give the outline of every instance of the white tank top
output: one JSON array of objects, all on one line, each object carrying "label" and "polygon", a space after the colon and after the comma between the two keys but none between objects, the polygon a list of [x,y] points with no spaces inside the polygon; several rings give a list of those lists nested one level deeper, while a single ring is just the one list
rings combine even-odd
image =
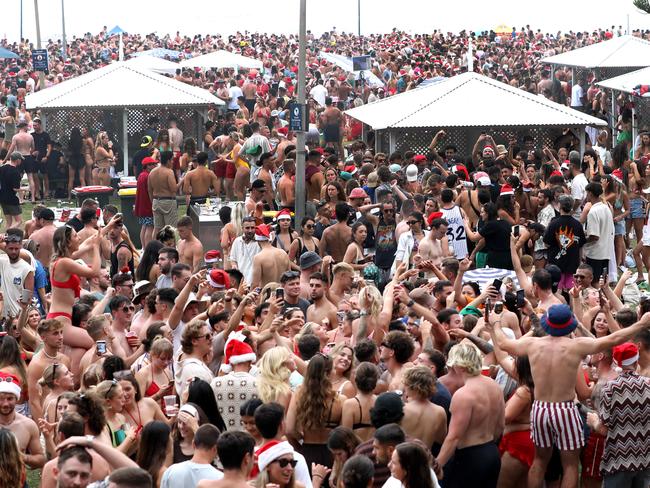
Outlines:
[{"label": "white tank top", "polygon": [[449,209],[440,208],[443,214],[443,218],[447,220],[448,224],[447,233],[446,233],[448,240],[450,250],[452,250],[456,258],[460,260],[468,255],[467,238],[462,215],[459,207],[456,204],[453,208]]}]

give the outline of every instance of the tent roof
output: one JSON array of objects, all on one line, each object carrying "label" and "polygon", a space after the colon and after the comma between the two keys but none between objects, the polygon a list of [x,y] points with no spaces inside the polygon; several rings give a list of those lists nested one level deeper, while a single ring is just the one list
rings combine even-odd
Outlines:
[{"label": "tent roof", "polygon": [[[650,66],[639,70],[628,73],[605,80],[597,83],[598,86],[615,90],[627,93],[632,93],[637,86],[642,85],[650,85]],[[646,96],[650,96],[650,93],[643,95]]]},{"label": "tent roof", "polygon": [[645,67],[650,65],[650,42],[630,35],[625,35],[608,40],[542,59],[544,63],[565,66],[593,68],[614,68]]},{"label": "tent roof", "polygon": [[210,103],[223,106],[224,102],[203,89],[185,84],[171,78],[136,67],[128,62],[116,62],[88,73],[26,96],[26,104],[29,109],[85,108],[96,107],[120,107],[183,106],[204,106]]},{"label": "tent roof", "polygon": [[587,115],[551,101],[541,96],[535,95],[473,72],[469,72],[420,88],[406,92],[346,111],[347,114],[369,125],[374,129],[429,127],[464,127],[549,126],[570,127],[591,125],[596,126],[607,125],[604,121]]},{"label": "tent roof", "polygon": [[149,56],[154,57],[163,58],[168,57],[171,59],[179,59],[181,52],[179,51],[163,48],[155,48],[144,51],[139,51],[131,54],[131,57]]},{"label": "tent roof", "polygon": [[0,59],[15,59],[20,57],[19,55],[5,48],[0,47]]},{"label": "tent roof", "polygon": [[354,74],[356,80],[360,79],[362,71],[365,81],[372,87],[383,87],[385,83],[370,70],[357,71],[353,70],[353,63],[352,59],[340,54],[324,52],[320,52],[319,56],[327,61],[336,65],[346,71]]},{"label": "tent roof", "polygon": [[127,64],[134,67],[163,74],[175,74],[176,70],[181,67],[178,64],[162,58],[151,56],[142,56],[138,57],[134,57],[126,61]]},{"label": "tent roof", "polygon": [[261,61],[224,50],[220,50],[185,60],[179,64],[183,67],[194,68],[192,67],[209,68],[228,68],[261,69],[263,66]]}]

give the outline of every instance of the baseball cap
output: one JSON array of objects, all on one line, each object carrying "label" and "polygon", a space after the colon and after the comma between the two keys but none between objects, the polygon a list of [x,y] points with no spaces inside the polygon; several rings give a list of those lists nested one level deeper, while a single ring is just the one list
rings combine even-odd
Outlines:
[{"label": "baseball cap", "polygon": [[413,182],[417,181],[418,171],[417,165],[411,164],[407,166],[406,171],[406,178],[408,182]]},{"label": "baseball cap", "polygon": [[146,135],[142,137],[140,147],[145,147],[152,143],[153,141],[152,137],[150,136]]},{"label": "baseball cap", "polygon": [[11,152],[10,159],[14,161],[17,160],[24,160],[24,156],[19,152],[17,151]]}]

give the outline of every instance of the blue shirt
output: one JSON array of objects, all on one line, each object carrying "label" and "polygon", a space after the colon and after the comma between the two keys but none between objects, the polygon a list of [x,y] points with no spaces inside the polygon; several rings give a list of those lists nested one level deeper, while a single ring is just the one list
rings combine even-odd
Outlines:
[{"label": "blue shirt", "polygon": [[41,262],[35,259],[34,288],[34,295],[38,303],[39,310],[43,316],[45,312],[44,304],[41,302],[41,298],[38,292],[39,289],[43,288],[47,292],[49,287],[49,283],[46,271]]}]

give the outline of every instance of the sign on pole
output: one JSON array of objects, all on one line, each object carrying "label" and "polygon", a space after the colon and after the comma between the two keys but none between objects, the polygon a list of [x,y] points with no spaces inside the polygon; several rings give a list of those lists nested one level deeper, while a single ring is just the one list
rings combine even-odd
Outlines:
[{"label": "sign on pole", "polygon": [[308,132],[307,117],[307,112],[305,104],[295,103],[289,103],[289,110],[290,114],[289,119],[289,130],[293,132]]},{"label": "sign on pole", "polygon": [[38,71],[43,72],[47,74],[49,73],[48,52],[46,49],[36,49],[32,51],[32,62],[34,71]]}]

